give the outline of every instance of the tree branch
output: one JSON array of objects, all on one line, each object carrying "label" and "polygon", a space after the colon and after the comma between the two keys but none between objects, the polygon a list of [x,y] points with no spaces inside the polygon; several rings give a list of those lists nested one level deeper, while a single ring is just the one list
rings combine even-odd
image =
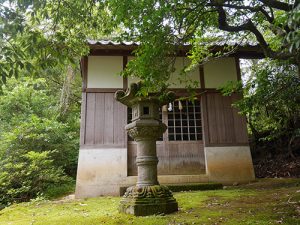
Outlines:
[{"label": "tree branch", "polygon": [[227,18],[226,13],[222,6],[223,5],[220,5],[216,6],[218,13],[218,15],[219,29],[230,32],[234,32],[249,31],[254,34],[257,40],[262,48],[263,51],[265,56],[268,57],[275,59],[281,59],[286,60],[284,59],[289,59],[293,56],[295,56],[291,53],[287,52],[274,52],[269,46],[260,32],[250,19],[245,22],[245,23],[238,26],[230,26],[227,22]]},{"label": "tree branch", "polygon": [[293,9],[293,5],[291,4],[285,3],[280,1],[272,0],[258,0],[267,6],[280,10],[287,11],[289,11]]},{"label": "tree branch", "polygon": [[248,6],[241,6],[229,4],[218,4],[210,3],[206,5],[211,6],[220,6],[230,8],[237,9],[241,9],[248,10],[252,12],[260,12],[265,16],[269,23],[273,23],[274,21],[274,17],[269,15],[267,11],[263,8],[263,6],[254,7]]},{"label": "tree branch", "polygon": [[260,12],[265,16],[269,23],[273,23],[274,21],[274,16],[272,12],[271,10],[271,17],[265,9],[262,8],[264,7],[260,7]]}]

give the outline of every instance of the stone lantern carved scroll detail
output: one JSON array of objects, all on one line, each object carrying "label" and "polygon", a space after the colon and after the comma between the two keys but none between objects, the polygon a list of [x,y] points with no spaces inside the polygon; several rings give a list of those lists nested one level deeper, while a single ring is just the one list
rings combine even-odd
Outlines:
[{"label": "stone lantern carved scroll detail", "polygon": [[131,137],[135,140],[140,140],[145,139],[143,140],[150,139],[155,139],[155,140],[161,136],[166,130],[168,128],[163,123],[162,126],[156,127],[133,127],[128,129],[127,131],[130,137]]},{"label": "stone lantern carved scroll detail", "polygon": [[151,93],[147,96],[139,96],[138,93],[143,83],[134,84],[136,83],[130,85],[126,92],[122,91],[116,91],[115,96],[116,100],[132,108],[133,115],[132,118],[132,122],[125,126],[128,133],[137,143],[137,155],[136,160],[138,171],[138,177],[136,185],[128,188],[121,202],[119,210],[121,212],[141,216],[164,213],[171,213],[178,210],[178,204],[172,194],[168,187],[160,185],[157,179],[157,166],[158,160],[156,152],[156,141],[166,130],[168,127],[159,120],[159,107],[175,99],[175,94],[172,92],[162,95],[158,93]]}]

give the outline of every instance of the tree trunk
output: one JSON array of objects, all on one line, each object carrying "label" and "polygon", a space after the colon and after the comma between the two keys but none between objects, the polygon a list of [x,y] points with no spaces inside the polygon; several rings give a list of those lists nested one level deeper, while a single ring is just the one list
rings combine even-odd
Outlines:
[{"label": "tree trunk", "polygon": [[294,154],[293,155],[292,144],[295,138],[292,136],[289,141],[288,144],[288,151],[289,157],[290,155],[293,159],[297,159],[296,158]]}]

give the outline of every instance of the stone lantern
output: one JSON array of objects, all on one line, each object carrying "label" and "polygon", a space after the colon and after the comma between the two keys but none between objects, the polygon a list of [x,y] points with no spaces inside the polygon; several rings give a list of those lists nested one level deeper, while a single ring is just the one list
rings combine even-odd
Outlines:
[{"label": "stone lantern", "polygon": [[136,160],[138,171],[138,177],[136,185],[128,188],[120,204],[119,211],[124,213],[131,214],[138,216],[142,216],[165,213],[165,214],[174,212],[178,210],[178,204],[172,194],[168,187],[160,185],[157,178],[157,166],[158,160],[156,152],[156,140],[164,133],[167,128],[167,126],[159,120],[159,107],[167,102],[173,101],[175,97],[174,92],[169,92],[162,101],[157,94],[150,94],[147,97],[137,96],[137,93],[141,86],[141,82],[137,84],[132,84],[126,92],[122,91],[118,91],[114,94],[116,99],[127,106],[132,108],[132,122],[128,124],[125,128],[130,136],[137,142],[137,155]]}]

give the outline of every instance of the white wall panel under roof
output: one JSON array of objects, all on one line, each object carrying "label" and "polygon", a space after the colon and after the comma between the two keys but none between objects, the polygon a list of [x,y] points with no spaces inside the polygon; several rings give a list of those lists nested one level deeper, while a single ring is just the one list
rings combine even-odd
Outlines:
[{"label": "white wall panel under roof", "polygon": [[[175,63],[175,72],[171,74],[169,81],[170,85],[170,88],[184,88],[186,87],[186,83],[180,83],[180,77],[182,80],[183,76],[179,74],[181,73],[181,72],[184,67],[189,65],[190,62],[188,58],[184,57],[177,57]],[[187,73],[187,78],[192,80],[193,81],[197,81],[199,84],[198,88],[199,86],[200,88],[200,79],[199,70],[197,66],[195,69]],[[137,82],[141,79],[134,77],[128,77],[128,83],[129,85],[134,82]],[[128,57],[128,61],[129,61],[135,58],[133,57]]]},{"label": "white wall panel under roof", "polygon": [[[186,87],[186,83],[181,83],[180,80],[182,80],[185,76],[180,74],[184,68],[190,64],[190,60],[188,58],[184,57],[177,57],[175,63],[175,71],[170,76],[169,82],[170,84],[170,88],[184,88]],[[198,66],[186,74],[186,77],[189,80],[198,82],[198,87],[200,87],[200,79],[199,70]]]},{"label": "white wall panel under roof", "polygon": [[[136,83],[140,81],[140,79],[136,77],[129,76],[128,79],[128,85],[129,87],[131,83]],[[134,59],[136,57],[130,56],[129,55],[127,60],[128,62]]]},{"label": "white wall panel under roof", "polygon": [[228,81],[236,81],[237,79],[237,73],[236,69],[235,58],[233,57],[223,57],[225,58],[221,58],[210,61],[205,64],[204,65],[205,88],[217,88],[224,84]]},{"label": "white wall panel under roof", "polygon": [[119,74],[123,69],[123,57],[121,56],[89,56],[88,59],[88,71],[87,84],[87,88],[123,88],[123,79]]}]

